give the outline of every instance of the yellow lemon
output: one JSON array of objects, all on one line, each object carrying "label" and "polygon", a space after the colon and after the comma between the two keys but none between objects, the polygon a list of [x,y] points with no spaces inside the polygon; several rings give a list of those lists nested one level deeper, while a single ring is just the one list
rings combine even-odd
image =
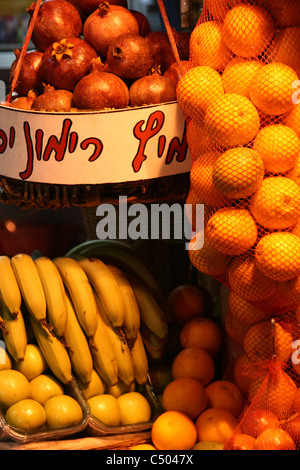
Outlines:
[{"label": "yellow lemon", "polygon": [[46,402],[44,406],[46,413],[46,423],[48,428],[53,429],[57,429],[70,427],[75,426],[80,424],[83,418],[83,412],[81,407],[75,399],[70,396],[66,395],[59,395],[51,398]]},{"label": "yellow lemon", "polygon": [[48,367],[44,357],[40,349],[37,345],[33,344],[28,344],[26,348],[24,360],[20,362],[14,362],[13,367],[24,375],[30,381],[39,375],[41,375]]},{"label": "yellow lemon", "polygon": [[9,407],[5,414],[5,418],[8,424],[27,433],[31,433],[39,431],[44,427],[46,420],[46,413],[44,407],[38,402],[32,399],[25,399],[21,400]]},{"label": "yellow lemon", "polygon": [[137,392],[128,392],[118,397],[117,400],[120,408],[121,416],[121,424],[127,425],[141,423],[145,422],[149,422],[151,418],[151,409],[150,405],[148,401],[141,393]]},{"label": "yellow lemon", "polygon": [[32,379],[30,383],[31,387],[31,398],[37,401],[43,405],[52,397],[64,394],[64,389],[62,383],[56,378],[50,375],[46,374],[42,374]]},{"label": "yellow lemon", "polygon": [[5,410],[15,403],[21,400],[26,399],[30,397],[31,389],[30,384],[26,377],[18,371],[10,369],[11,370],[0,370],[0,407]]},{"label": "yellow lemon", "polygon": [[91,414],[106,425],[109,426],[116,426],[120,424],[120,410],[117,398],[112,395],[108,394],[103,394],[97,396],[91,397],[88,402],[90,409]]}]

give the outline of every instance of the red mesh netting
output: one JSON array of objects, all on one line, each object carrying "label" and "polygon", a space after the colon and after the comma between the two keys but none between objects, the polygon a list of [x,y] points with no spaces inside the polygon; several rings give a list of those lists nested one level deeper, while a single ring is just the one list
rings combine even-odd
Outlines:
[{"label": "red mesh netting", "polygon": [[[300,415],[298,392],[300,367],[293,364],[293,342],[300,339],[299,313],[300,295],[300,103],[300,1],[294,0],[205,0],[202,13],[192,33],[190,43],[190,68],[181,78],[177,88],[177,99],[187,119],[187,139],[192,157],[189,194],[186,202],[193,205],[205,204],[204,243],[203,248],[189,251],[190,260],[198,270],[215,278],[228,287],[230,292],[225,326],[228,335],[236,347],[237,357],[234,369],[235,381],[250,399],[240,425],[251,409],[266,409],[276,415],[283,430],[283,421],[290,420],[295,413]],[[293,435],[293,443],[300,448],[300,440]]]}]

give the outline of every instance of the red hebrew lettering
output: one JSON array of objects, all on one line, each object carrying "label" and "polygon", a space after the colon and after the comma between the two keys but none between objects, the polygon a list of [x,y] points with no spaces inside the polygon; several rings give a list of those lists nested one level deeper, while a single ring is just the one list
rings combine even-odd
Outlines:
[{"label": "red hebrew lettering", "polygon": [[61,161],[64,159],[65,153],[67,149],[67,143],[72,122],[70,119],[65,119],[63,123],[63,128],[60,140],[55,136],[53,134],[49,139],[44,152],[43,157],[43,161],[48,161],[52,152],[55,151],[55,158],[57,161]]},{"label": "red hebrew lettering", "polygon": [[99,139],[95,138],[88,138],[83,141],[82,142],[80,146],[83,150],[86,150],[90,144],[95,146],[95,148],[94,152],[89,159],[90,162],[94,162],[101,154],[103,149],[103,145],[101,141]]},{"label": "red hebrew lettering", "polygon": [[10,149],[11,148],[14,146],[15,138],[15,129],[14,127],[10,127],[9,145]]},{"label": "red hebrew lettering", "polygon": [[134,126],[134,135],[140,142],[138,150],[133,160],[132,165],[135,172],[139,172],[143,162],[148,158],[145,154],[145,150],[148,140],[158,134],[162,127],[164,123],[165,117],[163,111],[156,111],[150,115],[143,131],[142,128],[145,123],[144,119],[140,121]]},{"label": "red hebrew lettering", "polygon": [[167,154],[166,160],[165,164],[170,164],[173,160],[176,153],[177,155],[176,159],[178,162],[182,162],[185,160],[187,153],[188,148],[186,136],[186,124],[185,126],[182,141],[177,137],[176,137],[171,140]]},{"label": "red hebrew lettering", "polygon": [[29,122],[24,122],[24,130],[25,140],[27,148],[27,165],[26,169],[22,172],[18,173],[22,179],[26,179],[29,178],[32,173],[33,169],[33,161],[34,157],[33,150],[33,145],[31,137]]},{"label": "red hebrew lettering", "polygon": [[2,142],[0,144],[0,153],[4,153],[7,147],[7,136],[5,132],[1,129],[0,130],[0,138]]}]

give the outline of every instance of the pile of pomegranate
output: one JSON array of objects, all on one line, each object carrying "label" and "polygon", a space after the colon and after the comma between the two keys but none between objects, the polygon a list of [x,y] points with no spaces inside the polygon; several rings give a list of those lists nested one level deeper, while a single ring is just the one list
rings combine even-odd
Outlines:
[{"label": "pile of pomegranate", "polygon": [[[129,9],[127,0],[44,0],[41,4],[35,23],[31,39],[35,49],[27,51],[23,58],[17,82],[9,106],[21,109],[55,112],[64,111],[117,109],[162,103],[176,100],[176,87],[180,76],[179,69],[168,35],[165,31],[152,31],[149,21],[145,15],[138,11]],[[179,56],[181,73],[188,69],[189,47],[189,32],[173,30]],[[10,81],[13,82],[16,66],[21,54],[20,49],[15,51],[15,58],[10,71]],[[31,18],[36,4],[32,3],[26,10]]]}]

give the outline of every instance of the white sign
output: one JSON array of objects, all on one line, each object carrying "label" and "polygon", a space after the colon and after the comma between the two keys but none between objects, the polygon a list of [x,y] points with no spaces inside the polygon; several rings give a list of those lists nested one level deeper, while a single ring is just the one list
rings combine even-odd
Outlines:
[{"label": "white sign", "polygon": [[187,146],[185,118],[177,102],[159,105],[100,112],[49,113],[19,110],[0,105],[0,175],[25,181],[55,184],[100,184],[142,180],[189,172],[191,167],[190,153]]}]

